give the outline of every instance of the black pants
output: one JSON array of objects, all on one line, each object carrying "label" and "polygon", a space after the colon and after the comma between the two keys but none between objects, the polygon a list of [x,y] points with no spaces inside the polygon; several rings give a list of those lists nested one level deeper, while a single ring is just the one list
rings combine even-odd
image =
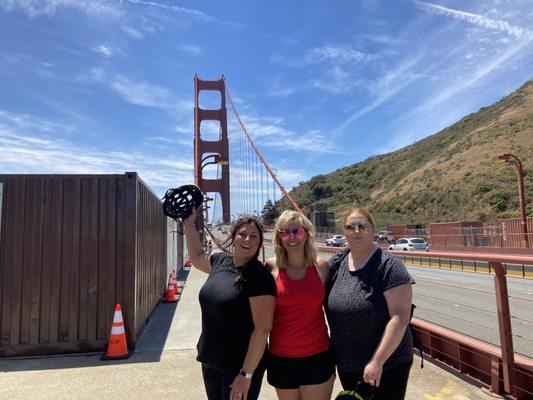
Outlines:
[{"label": "black pants", "polygon": [[[240,371],[223,371],[203,363],[202,364],[202,370],[203,378],[208,400],[228,400],[231,392],[230,386]],[[258,399],[265,370],[265,368],[262,362],[254,372],[248,394],[247,400],[256,400]]]},{"label": "black pants", "polygon": [[[380,386],[377,388],[374,400],[403,400],[405,396],[409,374],[413,361],[411,360],[394,367],[384,370],[383,371],[380,382]],[[363,372],[359,373],[344,372],[339,370],[338,372],[341,383],[344,390],[355,390],[356,385],[359,381],[363,381]]]}]

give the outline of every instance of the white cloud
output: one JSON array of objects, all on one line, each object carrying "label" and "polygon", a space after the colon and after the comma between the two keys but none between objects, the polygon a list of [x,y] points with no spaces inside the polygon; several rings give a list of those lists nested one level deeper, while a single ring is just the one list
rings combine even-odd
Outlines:
[{"label": "white cloud", "polygon": [[520,39],[529,39],[533,38],[533,32],[526,29],[514,26],[505,21],[491,19],[481,15],[458,10],[448,8],[430,3],[420,2],[422,1],[413,0],[414,3],[424,9],[438,14],[450,16],[457,19],[466,21],[472,24],[493,30],[500,31]]},{"label": "white cloud", "polygon": [[336,47],[328,45],[311,49],[300,59],[290,59],[278,54],[271,55],[270,60],[271,63],[282,64],[294,68],[302,68],[314,64],[318,64],[326,61],[330,61],[334,64],[343,64],[366,63],[376,59],[373,55],[363,53],[355,49],[344,46]]},{"label": "white cloud", "polygon": [[373,60],[373,55],[365,54],[357,50],[346,47],[341,47],[323,46],[325,47],[316,48],[311,50],[306,57],[307,57],[314,62],[321,62],[325,60],[331,60],[345,63],[360,62],[367,62]]},{"label": "white cloud", "polygon": [[31,18],[42,16],[53,16],[59,9],[66,8],[74,9],[83,12],[92,17],[104,19],[117,19],[123,17],[123,11],[119,3],[99,0],[9,0],[0,0],[0,5],[8,12],[21,11],[25,13]]},{"label": "white cloud", "polygon": [[295,93],[297,90],[295,87],[291,86],[287,86],[285,87],[280,87],[272,88],[268,93],[269,96],[278,97],[283,97],[281,98],[287,97]]},{"label": "white cloud", "polygon": [[215,22],[220,23],[224,26],[229,29],[238,31],[246,28],[246,25],[238,23],[222,21],[215,17],[198,10],[181,7],[159,3],[154,1],[136,0],[126,0],[127,2],[132,4],[137,5],[158,9],[166,11],[170,11],[205,23],[210,23]]},{"label": "white cloud", "polygon": [[203,53],[202,49],[198,46],[192,45],[184,45],[179,48],[179,49],[183,51],[187,52],[195,56],[200,55]]},{"label": "white cloud", "polygon": [[[516,56],[522,54],[522,50],[530,44],[527,40],[523,40],[504,50],[498,51],[492,59],[484,60],[480,67],[476,70],[472,71],[467,71],[464,75],[456,76],[454,81],[441,88],[439,92],[434,94],[426,101],[402,116],[400,120],[418,120],[432,110],[442,110],[443,105],[447,104],[452,107],[452,111],[448,112],[448,115],[457,110],[457,102],[449,102],[453,97],[461,95],[480,82],[486,81],[489,77],[500,69]],[[401,137],[395,140],[401,144],[405,144],[406,140]],[[412,131],[406,130],[402,135],[413,135]],[[468,105],[463,98],[460,104],[464,106]],[[460,115],[463,115],[467,110],[461,110]]]},{"label": "white cloud", "polygon": [[[143,30],[147,31],[154,30],[152,19],[165,24],[171,21],[170,12],[173,17],[178,16],[179,22],[184,23],[192,21],[198,21],[204,23],[216,23],[231,31],[239,31],[245,29],[246,25],[240,23],[225,21],[198,10],[169,5],[153,1],[137,0],[121,0],[117,1],[101,0],[0,0],[0,7],[9,12],[15,12],[22,11],[31,18],[46,16],[51,17],[61,10],[76,10],[82,12],[91,17],[103,22],[113,22],[120,21],[124,23],[140,22],[143,26]],[[143,34],[135,29],[127,26],[121,28],[131,36],[140,39]],[[137,10],[137,8],[149,8],[158,12],[149,14],[144,10]],[[161,26],[157,22],[155,26]]]},{"label": "white cloud", "polygon": [[285,36],[281,36],[280,39],[283,43],[289,45],[294,46],[298,44],[299,42],[299,40],[297,39]]},{"label": "white cloud", "polygon": [[113,54],[114,52],[112,48],[108,45],[100,44],[100,45],[93,47],[93,51],[97,52],[99,54],[103,57],[106,58],[110,58]]},{"label": "white cloud", "polygon": [[165,88],[145,82],[134,82],[124,76],[118,75],[111,82],[111,88],[121,96],[126,101],[132,104],[155,108],[169,108],[176,107],[172,100],[172,96],[169,90]]},{"label": "white cloud", "polygon": [[297,91],[297,87],[290,85],[282,85],[280,77],[275,77],[269,80],[269,89],[267,89],[267,93],[269,96],[285,98],[293,94]]},{"label": "white cloud", "polygon": [[81,76],[78,80],[82,82],[87,80],[105,85],[115,92],[125,101],[131,104],[147,107],[174,111],[182,113],[192,113],[194,105],[191,100],[184,100],[172,94],[170,90],[164,87],[147,82],[138,81],[134,81],[123,75],[118,75],[110,76],[101,68],[94,68],[89,71],[89,76]]},{"label": "white cloud", "polygon": [[339,133],[362,116],[384,104],[389,99],[408,85],[422,76],[409,73],[409,70],[417,65],[423,54],[418,54],[417,56],[411,57],[403,62],[396,68],[388,72],[378,80],[372,84],[376,96],[372,102],[354,113],[349,117],[333,131],[334,137],[338,137]]},{"label": "white cloud", "polygon": [[[326,153],[334,153],[338,151],[329,140],[324,137],[318,130],[313,130],[308,132],[302,133],[295,132],[282,127],[283,119],[275,119],[274,123],[263,118],[259,118],[251,116],[240,116],[248,132],[259,147],[273,147],[288,151],[309,152],[321,154]],[[230,143],[237,143],[237,137],[230,138]],[[240,127],[236,127],[237,131],[231,132],[234,136],[240,131]]]},{"label": "white cloud", "polygon": [[32,116],[28,114],[18,114],[10,112],[4,110],[0,110],[0,124],[5,124],[19,130],[30,130],[48,133],[54,132],[65,133],[73,133],[76,129],[72,126],[64,123],[60,123],[37,117]]},{"label": "white cloud", "polygon": [[[191,181],[193,168],[192,156],[183,158],[183,152],[179,153],[173,146],[167,146],[161,156],[152,152],[149,156],[140,151],[121,152],[112,150],[104,150],[81,146],[71,141],[57,138],[57,133],[54,129],[60,130],[61,126],[53,122],[25,114],[19,115],[0,110],[0,169],[7,173],[62,174],[114,174],[126,171],[137,171],[145,182],[162,194],[168,188]],[[38,134],[36,128],[45,133]]]},{"label": "white cloud", "polygon": [[145,36],[139,31],[129,26],[122,26],[122,30],[132,37],[136,39],[141,39]]},{"label": "white cloud", "polygon": [[310,82],[312,87],[332,93],[336,94],[341,93],[349,92],[362,83],[359,79],[354,79],[352,75],[339,65],[336,65],[326,71],[321,78],[313,78]]}]

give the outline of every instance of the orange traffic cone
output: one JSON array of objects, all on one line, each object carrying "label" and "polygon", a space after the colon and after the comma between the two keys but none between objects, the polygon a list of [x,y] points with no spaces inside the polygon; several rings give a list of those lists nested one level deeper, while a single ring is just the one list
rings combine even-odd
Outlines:
[{"label": "orange traffic cone", "polygon": [[108,344],[107,352],[101,357],[101,360],[107,360],[124,359],[129,358],[132,354],[132,352],[128,352],[127,343],[125,333],[125,329],[122,314],[121,305],[117,303],[115,309],[111,332],[109,337]]},{"label": "orange traffic cone", "polygon": [[169,277],[169,280],[167,288],[165,295],[165,299],[162,301],[165,303],[173,303],[177,302],[176,297],[176,292],[173,285],[171,277]]},{"label": "orange traffic cone", "polygon": [[171,273],[169,279],[172,283],[175,293],[176,294],[180,293],[179,292],[178,288],[178,284],[177,282],[175,273]]}]

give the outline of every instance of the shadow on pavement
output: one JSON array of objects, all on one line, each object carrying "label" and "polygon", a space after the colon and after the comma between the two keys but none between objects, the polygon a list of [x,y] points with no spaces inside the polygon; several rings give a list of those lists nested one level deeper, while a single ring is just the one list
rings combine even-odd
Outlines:
[{"label": "shadow on pavement", "polygon": [[[167,340],[174,317],[179,305],[179,299],[177,303],[165,303],[159,302],[142,329],[137,342],[137,346],[130,359],[101,361],[100,358],[104,352],[82,354],[78,353],[73,354],[53,355],[30,357],[22,357],[6,358],[0,359],[0,372],[45,370],[107,366],[125,364],[140,363],[159,362]],[[181,269],[177,274],[177,278],[178,282],[182,283],[186,281],[190,271]]]}]

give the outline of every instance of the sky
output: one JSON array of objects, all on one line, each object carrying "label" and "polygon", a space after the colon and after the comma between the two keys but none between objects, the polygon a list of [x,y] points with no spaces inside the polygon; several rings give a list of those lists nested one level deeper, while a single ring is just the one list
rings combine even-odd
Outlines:
[{"label": "sky", "polygon": [[[224,73],[242,119],[265,156],[287,188],[315,176],[409,145],[446,127],[480,108],[492,104],[533,78],[533,2],[517,0],[435,0],[431,2],[412,0],[267,1],[87,0],[0,0],[0,174],[52,173],[101,174],[135,171],[157,194],[193,180],[193,81],[196,73],[202,79],[219,79]],[[200,97],[202,108],[215,108],[217,97]]]}]

